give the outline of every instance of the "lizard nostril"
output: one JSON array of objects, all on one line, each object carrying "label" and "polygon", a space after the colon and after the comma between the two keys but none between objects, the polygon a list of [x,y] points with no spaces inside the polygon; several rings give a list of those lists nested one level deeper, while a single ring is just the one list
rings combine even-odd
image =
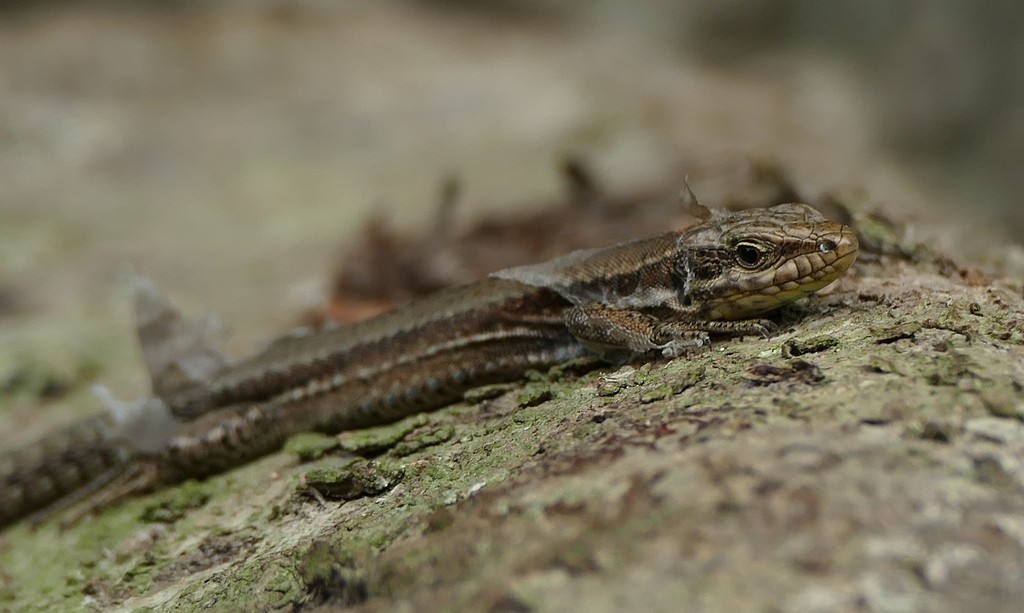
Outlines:
[{"label": "lizard nostril", "polygon": [[823,253],[830,253],[835,251],[837,246],[836,242],[830,239],[820,239],[817,246],[819,251]]}]

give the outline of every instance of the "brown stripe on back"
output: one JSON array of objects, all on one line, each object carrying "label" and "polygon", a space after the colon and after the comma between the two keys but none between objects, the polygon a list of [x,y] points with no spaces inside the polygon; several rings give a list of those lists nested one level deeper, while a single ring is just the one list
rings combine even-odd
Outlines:
[{"label": "brown stripe on back", "polygon": [[509,321],[561,321],[561,312],[569,304],[553,292],[502,279],[486,279],[476,283],[438,293],[362,323],[303,337],[287,337],[274,343],[264,352],[225,371],[209,385],[208,405],[219,406],[245,401],[259,401],[275,396],[321,374],[346,369],[350,363],[375,364],[391,361],[404,353],[416,353],[421,347],[435,345],[449,338],[484,328],[499,326]]}]

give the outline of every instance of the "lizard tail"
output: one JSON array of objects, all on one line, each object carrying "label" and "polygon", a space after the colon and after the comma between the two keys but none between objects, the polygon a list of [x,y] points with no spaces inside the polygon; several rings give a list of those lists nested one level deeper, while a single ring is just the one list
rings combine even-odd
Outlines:
[{"label": "lizard tail", "polygon": [[34,513],[39,520],[89,494],[115,478],[124,471],[128,464],[129,453],[111,435],[111,423],[108,415],[98,415],[80,421],[52,433],[29,445],[0,455],[0,529]]}]

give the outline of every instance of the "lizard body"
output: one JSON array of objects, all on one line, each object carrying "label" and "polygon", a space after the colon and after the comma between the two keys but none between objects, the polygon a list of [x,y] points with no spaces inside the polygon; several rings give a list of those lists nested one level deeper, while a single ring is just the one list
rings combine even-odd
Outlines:
[{"label": "lizard body", "polygon": [[0,457],[0,527],[75,493],[102,486],[115,477],[121,481],[120,494],[108,486],[108,499],[187,478],[217,473],[278,449],[292,433],[311,430],[329,433],[393,422],[408,415],[446,406],[475,386],[519,379],[526,372],[592,354],[611,359],[653,352],[672,358],[707,342],[710,334],[767,334],[772,324],[758,316],[816,291],[843,275],[857,256],[858,242],[852,228],[827,220],[807,205],[792,204],[728,214],[714,214],[692,201],[691,209],[703,221],[689,228],[603,248],[576,252],[542,264],[506,269],[469,285],[442,291],[364,322],[317,333],[281,338],[250,359],[229,366],[205,354],[191,383],[162,384],[156,370],[174,370],[174,361],[148,358],[156,395],[113,418],[97,418]]}]

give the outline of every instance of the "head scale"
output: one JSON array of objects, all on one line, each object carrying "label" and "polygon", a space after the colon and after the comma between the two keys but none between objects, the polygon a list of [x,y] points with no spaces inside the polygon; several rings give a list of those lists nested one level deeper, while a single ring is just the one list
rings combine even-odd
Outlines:
[{"label": "head scale", "polygon": [[681,235],[673,272],[682,304],[697,307],[700,315],[711,320],[732,320],[752,318],[821,289],[842,275],[855,260],[858,248],[856,234],[849,226],[827,220],[817,211],[805,204],[784,204],[766,209],[757,209],[722,215],[715,215]]}]

